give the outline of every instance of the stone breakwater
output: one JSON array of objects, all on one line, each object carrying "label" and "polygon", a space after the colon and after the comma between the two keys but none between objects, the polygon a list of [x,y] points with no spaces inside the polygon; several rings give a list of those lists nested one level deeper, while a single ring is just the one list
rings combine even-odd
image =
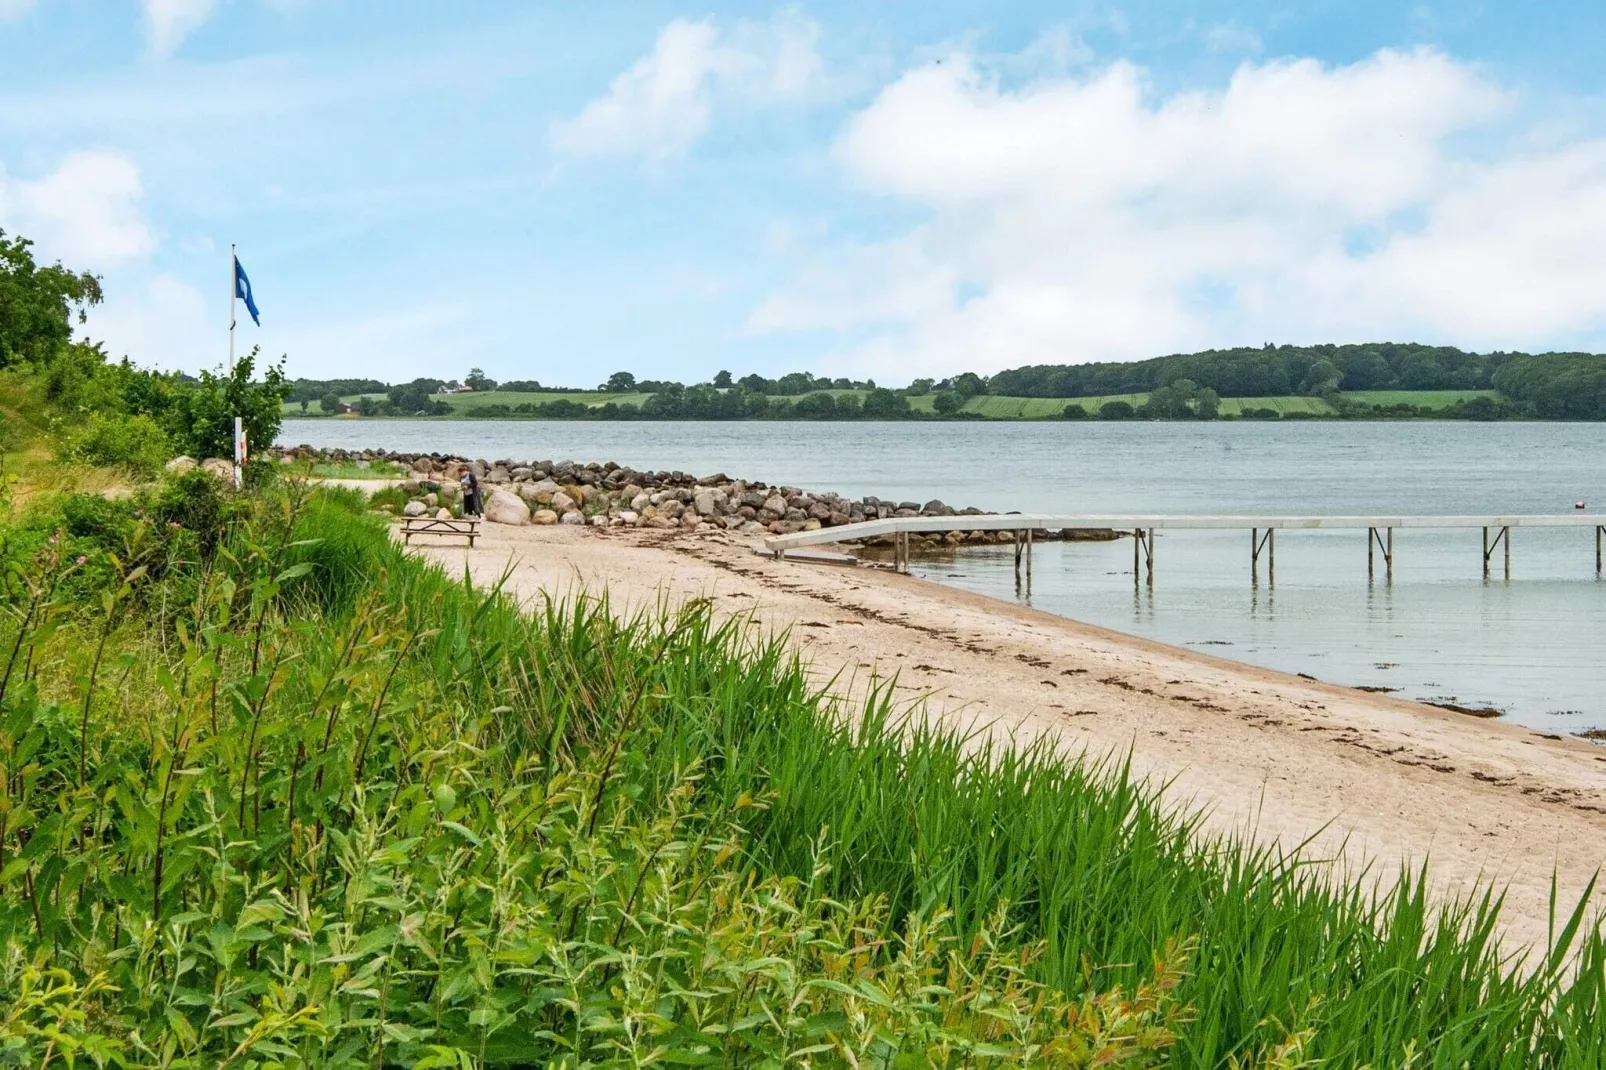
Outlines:
[{"label": "stone breakwater", "polygon": [[[271,450],[283,463],[310,462],[389,468],[399,474],[399,488],[406,499],[401,515],[458,514],[461,508],[460,478],[471,470],[481,484],[484,519],[490,523],[644,528],[691,533],[733,532],[746,535],[787,534],[892,517],[981,515],[986,511],[974,507],[956,508],[936,499],[925,502],[883,500],[872,495],[852,500],[830,492],[816,492],[729,477],[722,473],[700,477],[678,471],[639,471],[613,463],[583,464],[571,461],[492,460],[377,450],[317,449],[303,446]],[[1011,532],[959,531],[911,535],[911,541],[936,547],[1011,542]],[[1048,532],[1048,538],[1114,538],[1116,532]],[[865,541],[866,545],[892,545],[890,535]]]}]

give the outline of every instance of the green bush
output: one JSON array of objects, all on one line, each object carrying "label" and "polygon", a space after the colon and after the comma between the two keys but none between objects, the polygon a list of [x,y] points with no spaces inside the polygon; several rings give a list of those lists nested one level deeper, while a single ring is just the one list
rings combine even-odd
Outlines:
[{"label": "green bush", "polygon": [[65,439],[68,458],[79,463],[101,466],[122,466],[142,477],[155,476],[172,454],[169,436],[151,417],[143,414],[92,413],[80,430],[69,432]]}]

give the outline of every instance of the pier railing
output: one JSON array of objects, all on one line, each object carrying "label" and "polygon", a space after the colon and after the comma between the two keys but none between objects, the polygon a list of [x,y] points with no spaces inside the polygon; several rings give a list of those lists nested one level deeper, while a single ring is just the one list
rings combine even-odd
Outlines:
[{"label": "pier railing", "polygon": [[1506,576],[1510,576],[1512,528],[1591,528],[1594,534],[1596,576],[1602,575],[1606,516],[1576,512],[1563,514],[1446,516],[1442,515],[1379,515],[1291,516],[1239,515],[1121,515],[989,514],[888,518],[767,537],[763,546],[781,561],[791,549],[893,536],[894,567],[908,571],[910,535],[954,532],[999,531],[1014,533],[1016,574],[1024,567],[1030,573],[1034,533],[1070,530],[1111,530],[1132,532],[1135,583],[1141,570],[1152,585],[1155,566],[1155,532],[1162,530],[1240,530],[1249,532],[1252,577],[1258,578],[1261,557],[1266,559],[1269,579],[1274,579],[1276,530],[1350,529],[1367,531],[1368,575],[1374,575],[1376,556],[1381,555],[1387,575],[1393,576],[1395,529],[1481,529],[1483,574],[1489,575],[1492,555],[1502,549]]}]

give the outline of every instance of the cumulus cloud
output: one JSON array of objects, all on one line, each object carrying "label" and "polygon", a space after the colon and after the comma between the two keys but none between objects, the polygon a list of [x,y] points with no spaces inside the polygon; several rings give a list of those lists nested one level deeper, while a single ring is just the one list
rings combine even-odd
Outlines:
[{"label": "cumulus cloud", "polygon": [[759,107],[807,94],[819,82],[822,66],[817,47],[819,30],[816,24],[787,9],[762,24],[743,20],[726,32],[712,20],[691,21],[677,18],[661,31],[651,52],[615,78],[604,95],[588,103],[576,117],[554,123],[550,134],[558,150],[577,156],[638,156],[656,162],[682,154],[710,128],[716,96],[745,107]]},{"label": "cumulus cloud", "polygon": [[798,264],[794,282],[769,297],[749,319],[756,331],[823,330],[844,335],[839,365],[932,371],[989,370],[1026,363],[1135,358],[1213,345],[1414,337],[1472,346],[1538,347],[1606,335],[1606,151],[1606,141],[1579,140],[1547,150],[1491,148],[1514,114],[1515,97],[1474,70],[1434,51],[1384,52],[1353,65],[1332,67],[1308,60],[1244,64],[1225,87],[1155,98],[1141,70],[1127,63],[1007,89],[966,55],[905,73],[847,124],[833,150],[838,165],[862,191],[924,210],[925,222],[876,246],[845,245]]},{"label": "cumulus cloud", "polygon": [[105,304],[91,311],[84,336],[104,343],[105,351],[115,359],[127,356],[141,365],[158,368],[195,370],[226,364],[225,325],[219,318],[208,316],[207,303],[193,286],[169,274],[157,273],[143,277],[131,272],[110,288]]},{"label": "cumulus cloud", "polygon": [[144,216],[141,202],[143,192],[138,168],[123,156],[104,152],[79,152],[66,157],[56,170],[36,180],[9,179],[0,168],[0,217],[7,229],[34,239],[39,253],[50,260],[59,259],[76,268],[96,271],[145,256],[154,248],[154,236]]},{"label": "cumulus cloud", "polygon": [[173,53],[187,36],[211,16],[216,6],[216,0],[143,0],[149,50],[155,58],[165,58]]}]

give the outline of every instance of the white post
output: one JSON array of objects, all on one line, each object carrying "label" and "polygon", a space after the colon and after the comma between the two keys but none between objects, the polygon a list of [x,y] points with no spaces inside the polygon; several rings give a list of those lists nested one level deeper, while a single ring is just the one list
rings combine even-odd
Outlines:
[{"label": "white post", "polygon": [[234,427],[234,480],[237,491],[242,486],[243,476],[243,466],[247,459],[247,446],[242,417],[236,416],[233,421]]}]

